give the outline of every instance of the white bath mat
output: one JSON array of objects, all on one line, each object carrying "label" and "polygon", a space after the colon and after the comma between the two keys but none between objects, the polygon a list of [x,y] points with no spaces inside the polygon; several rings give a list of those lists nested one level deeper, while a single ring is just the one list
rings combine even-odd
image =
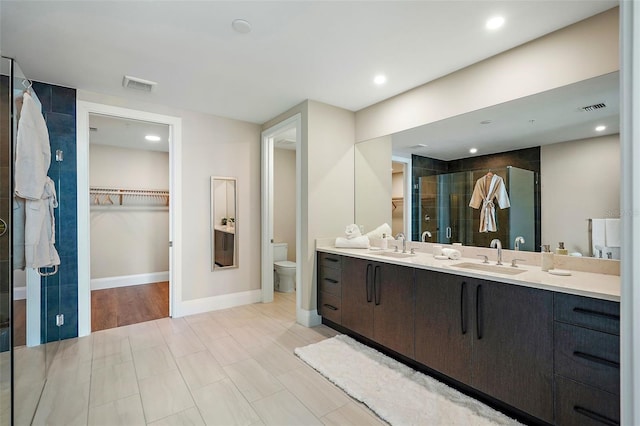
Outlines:
[{"label": "white bath mat", "polygon": [[318,343],[295,349],[296,355],[354,398],[365,404],[380,417],[392,425],[519,425],[520,423],[474,399],[432,378],[414,370],[344,335],[339,335]]}]

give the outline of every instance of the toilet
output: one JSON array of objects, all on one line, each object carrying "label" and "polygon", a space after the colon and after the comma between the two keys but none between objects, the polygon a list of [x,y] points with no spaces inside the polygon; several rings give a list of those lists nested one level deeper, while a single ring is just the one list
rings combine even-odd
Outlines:
[{"label": "toilet", "polygon": [[295,290],[296,267],[296,263],[287,260],[288,243],[276,243],[273,245],[274,263],[274,290],[281,292],[291,292]]}]

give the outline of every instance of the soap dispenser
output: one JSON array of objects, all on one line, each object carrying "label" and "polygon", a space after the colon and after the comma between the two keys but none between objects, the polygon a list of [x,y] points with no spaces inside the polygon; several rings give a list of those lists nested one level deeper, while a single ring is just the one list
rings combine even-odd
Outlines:
[{"label": "soap dispenser", "polygon": [[388,247],[388,243],[387,238],[385,232],[384,234],[383,232],[382,237],[380,244],[380,248],[384,250],[386,250]]},{"label": "soap dispenser", "polygon": [[556,250],[556,254],[561,255],[568,255],[568,251],[564,246],[564,242],[559,242],[558,248]]},{"label": "soap dispenser", "polygon": [[542,245],[541,262],[541,270],[546,272],[553,268],[554,258],[554,254],[550,250],[550,245]]}]

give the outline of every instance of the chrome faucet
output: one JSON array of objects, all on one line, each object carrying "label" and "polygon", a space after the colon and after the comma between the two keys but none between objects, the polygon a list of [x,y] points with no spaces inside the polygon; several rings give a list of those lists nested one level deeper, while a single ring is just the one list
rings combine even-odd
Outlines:
[{"label": "chrome faucet", "polygon": [[422,234],[421,238],[422,242],[427,242],[426,239],[427,237],[430,238],[432,237],[432,235],[430,231],[424,231]]},{"label": "chrome faucet", "polygon": [[517,236],[515,239],[514,244],[514,249],[515,251],[519,251],[520,249],[520,244],[524,244],[525,243],[525,239],[521,236]]},{"label": "chrome faucet", "polygon": [[498,256],[497,265],[502,265],[502,247],[501,243],[499,239],[493,239],[490,244],[491,249],[492,248],[497,248]]},{"label": "chrome faucet", "polygon": [[[406,253],[406,239],[403,233],[398,233],[395,238],[397,240],[401,239],[402,241],[403,253]],[[396,250],[398,246],[396,244]]]}]

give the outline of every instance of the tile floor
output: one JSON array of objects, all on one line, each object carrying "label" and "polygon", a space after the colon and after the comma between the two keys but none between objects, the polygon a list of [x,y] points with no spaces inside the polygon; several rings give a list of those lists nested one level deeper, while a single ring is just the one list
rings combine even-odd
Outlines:
[{"label": "tile floor", "polygon": [[306,328],[295,323],[295,294],[277,294],[272,304],[256,304],[176,319],[167,318],[93,333],[88,337],[63,341],[56,354],[33,421],[33,425],[262,425],[360,425],[385,424],[364,406],[348,396],[293,355],[293,348],[324,340],[336,332],[324,326]]}]

